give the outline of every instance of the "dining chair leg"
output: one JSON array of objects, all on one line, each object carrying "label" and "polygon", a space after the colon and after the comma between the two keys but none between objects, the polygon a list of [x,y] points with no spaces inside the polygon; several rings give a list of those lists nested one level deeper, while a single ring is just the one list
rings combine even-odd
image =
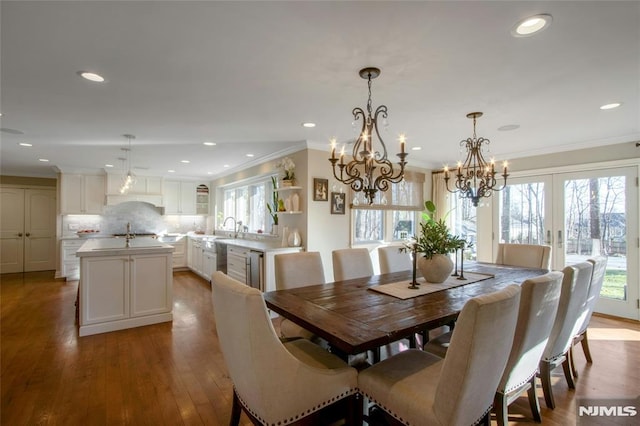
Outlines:
[{"label": "dining chair leg", "polygon": [[531,408],[532,416],[535,421],[539,423],[543,420],[541,420],[540,408],[538,398],[536,392],[536,376],[534,375],[530,381],[530,386],[528,390],[527,389],[529,403]]},{"label": "dining chair leg", "polygon": [[494,399],[494,410],[496,417],[497,424],[500,426],[508,425],[508,402],[507,398],[505,394],[501,392],[496,392]]},{"label": "dining chair leg", "polygon": [[575,383],[573,375],[573,369],[571,361],[571,357],[567,353],[565,356],[564,362],[563,360],[562,365],[565,377],[569,388],[571,389],[575,389]]},{"label": "dining chair leg", "polygon": [[347,425],[352,425],[361,426],[363,423],[363,415],[364,405],[363,400],[364,400],[363,396],[357,393],[349,397],[347,416],[345,420]]},{"label": "dining chair leg", "polygon": [[572,345],[569,349],[568,354],[568,356],[570,360],[571,371],[572,375],[574,378],[578,378],[578,374],[577,370],[575,366],[574,358],[573,343]]},{"label": "dining chair leg", "polygon": [[587,330],[585,330],[582,336],[581,345],[583,349],[587,363],[592,363],[592,357],[590,351],[589,345],[588,343]]},{"label": "dining chair leg", "polygon": [[242,408],[237,395],[234,388],[233,394],[232,407],[229,425],[232,426],[237,426],[239,425]]},{"label": "dining chair leg", "polygon": [[551,363],[543,359],[540,363],[540,375],[546,406],[550,409],[554,409],[555,405],[551,383]]},{"label": "dining chair leg", "polygon": [[480,421],[478,424],[484,426],[490,426],[491,424],[491,411],[490,409]]}]

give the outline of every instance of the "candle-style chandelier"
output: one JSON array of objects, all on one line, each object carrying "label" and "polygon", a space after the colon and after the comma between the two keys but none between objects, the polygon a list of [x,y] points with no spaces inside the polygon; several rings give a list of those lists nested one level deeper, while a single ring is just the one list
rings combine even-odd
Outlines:
[{"label": "candle-style chandelier", "polygon": [[504,188],[506,185],[508,175],[507,162],[503,162],[503,171],[502,176],[504,180],[501,188],[496,188],[497,181],[496,180],[495,162],[492,158],[489,163],[485,159],[483,153],[483,147],[491,143],[488,139],[476,137],[476,119],[482,116],[483,112],[473,112],[467,114],[467,118],[473,118],[473,137],[460,141],[460,147],[465,146],[467,150],[467,156],[464,163],[459,161],[455,173],[455,185],[454,189],[449,189],[449,182],[450,178],[448,166],[444,168],[444,177],[447,190],[453,193],[459,193],[460,198],[467,198],[471,200],[476,208],[481,197],[489,197],[493,191],[498,191]]},{"label": "candle-style chandelier", "polygon": [[[336,140],[332,138],[331,145],[331,161],[334,177],[339,181],[350,186],[354,192],[364,192],[369,204],[373,204],[377,190],[384,192],[389,189],[389,183],[398,183],[403,179],[407,153],[405,153],[405,140],[402,134],[399,139],[401,152],[396,155],[400,158],[398,171],[394,170],[393,164],[387,157],[387,149],[383,140],[378,131],[378,117],[387,118],[387,107],[383,105],[378,106],[374,113],[372,113],[371,88],[372,80],[380,75],[380,68],[368,67],[359,71],[360,77],[368,80],[368,100],[366,108],[367,114],[359,107],[354,108],[352,112],[355,121],[362,119],[362,127],[357,139],[354,144],[351,161],[345,163],[343,146],[339,159],[335,156]],[[374,137],[378,139],[378,143],[374,143]]]},{"label": "candle-style chandelier", "polygon": [[135,183],[136,178],[131,169],[131,140],[136,138],[135,136],[130,134],[126,134],[122,135],[128,140],[128,148],[120,148],[126,152],[126,160],[128,164],[128,169],[126,174],[123,179],[120,189],[120,194],[127,194]]}]

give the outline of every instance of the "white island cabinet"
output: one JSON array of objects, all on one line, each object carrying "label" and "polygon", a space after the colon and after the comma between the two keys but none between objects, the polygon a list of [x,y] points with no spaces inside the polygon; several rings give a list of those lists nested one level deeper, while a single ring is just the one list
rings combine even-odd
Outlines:
[{"label": "white island cabinet", "polygon": [[152,239],[138,238],[130,241],[130,247],[126,247],[126,241],[122,238],[88,240],[76,253],[80,260],[79,306],[79,335],[83,336],[141,326],[164,322],[172,321],[172,246]]}]

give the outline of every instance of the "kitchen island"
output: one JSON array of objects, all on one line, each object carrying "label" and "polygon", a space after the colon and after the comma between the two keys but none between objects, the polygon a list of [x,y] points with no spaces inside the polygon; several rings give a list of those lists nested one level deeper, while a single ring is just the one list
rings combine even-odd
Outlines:
[{"label": "kitchen island", "polygon": [[84,336],[152,324],[172,321],[172,254],[174,247],[151,238],[139,238],[131,239],[128,245],[126,238],[89,239],[75,254],[80,258],[79,305],[79,335]]}]

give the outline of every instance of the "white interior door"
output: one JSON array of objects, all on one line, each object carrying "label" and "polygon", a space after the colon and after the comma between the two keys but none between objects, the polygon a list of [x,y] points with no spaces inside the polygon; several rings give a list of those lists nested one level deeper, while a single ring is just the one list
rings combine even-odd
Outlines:
[{"label": "white interior door", "polygon": [[638,174],[637,167],[623,167],[619,168],[558,174],[554,175],[554,191],[556,195],[554,199],[554,264],[557,269],[600,255],[606,256],[608,260],[605,280],[596,311],[616,316],[636,319],[640,319],[638,307],[639,293],[639,234],[638,227],[639,215],[637,178]]},{"label": "white interior door", "polygon": [[17,188],[0,188],[0,273],[12,273],[23,272],[24,262],[24,190]]},{"label": "white interior door", "polygon": [[51,270],[55,269],[56,263],[56,235],[55,230],[56,208],[56,199],[54,190],[31,189],[25,189],[25,219],[24,272]]}]

